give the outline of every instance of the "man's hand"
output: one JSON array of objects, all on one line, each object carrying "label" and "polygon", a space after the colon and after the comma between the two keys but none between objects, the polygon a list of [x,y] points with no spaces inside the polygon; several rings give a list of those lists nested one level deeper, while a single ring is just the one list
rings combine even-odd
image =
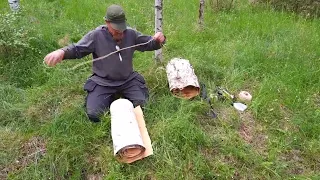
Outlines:
[{"label": "man's hand", "polygon": [[153,36],[153,40],[154,39],[161,44],[165,41],[165,38],[162,32],[158,32]]},{"label": "man's hand", "polygon": [[54,51],[50,53],[45,56],[44,60],[48,66],[54,66],[58,63],[62,61],[65,53],[63,50],[59,49],[59,50]]}]

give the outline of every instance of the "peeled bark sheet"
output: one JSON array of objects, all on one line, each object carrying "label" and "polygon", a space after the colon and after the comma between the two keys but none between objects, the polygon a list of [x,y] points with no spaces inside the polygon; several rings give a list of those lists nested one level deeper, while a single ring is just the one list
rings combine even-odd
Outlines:
[{"label": "peeled bark sheet", "polygon": [[199,84],[198,79],[191,64],[190,64],[189,60],[178,58],[174,58],[167,64],[166,69],[167,76],[169,84],[170,91],[172,92],[174,96],[181,98],[188,99],[190,99],[200,94],[200,88]]},{"label": "peeled bark sheet", "polygon": [[153,154],[153,151],[150,138],[146,127],[144,119],[142,110],[140,106],[134,108],[132,103],[126,99],[118,99],[112,103],[110,107],[111,119],[111,132],[113,143],[114,152],[114,156],[121,162],[126,163],[131,163],[144,158]]}]

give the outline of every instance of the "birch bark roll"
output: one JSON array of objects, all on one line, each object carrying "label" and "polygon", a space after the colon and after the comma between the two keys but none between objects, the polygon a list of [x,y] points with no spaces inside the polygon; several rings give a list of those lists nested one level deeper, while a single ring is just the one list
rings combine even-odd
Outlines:
[{"label": "birch bark roll", "polygon": [[198,79],[191,64],[190,64],[189,60],[178,58],[174,58],[167,64],[166,69],[167,76],[170,90],[175,96],[186,99],[190,99],[196,96],[200,93],[200,88],[199,84]]},{"label": "birch bark roll", "polygon": [[143,154],[145,150],[145,148],[138,124],[136,118],[133,105],[129,100],[125,99],[118,99],[113,102],[110,107],[111,119],[111,132],[113,144],[114,151],[114,155],[116,156],[119,161],[124,162],[130,163],[135,160],[140,158]]}]

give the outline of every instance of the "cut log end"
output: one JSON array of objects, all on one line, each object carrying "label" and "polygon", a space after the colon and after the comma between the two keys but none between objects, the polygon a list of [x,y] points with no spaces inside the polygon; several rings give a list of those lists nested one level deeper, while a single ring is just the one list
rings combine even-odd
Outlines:
[{"label": "cut log end", "polygon": [[198,79],[191,64],[190,64],[189,60],[178,58],[173,58],[168,64],[166,68],[167,75],[170,91],[174,96],[186,99],[190,99],[200,94],[200,88],[199,84]]},{"label": "cut log end", "polygon": [[181,89],[175,88],[171,90],[172,94],[177,97],[180,98],[187,99],[191,99],[199,95],[200,91],[200,88],[198,87],[192,86],[188,86],[186,87]]}]

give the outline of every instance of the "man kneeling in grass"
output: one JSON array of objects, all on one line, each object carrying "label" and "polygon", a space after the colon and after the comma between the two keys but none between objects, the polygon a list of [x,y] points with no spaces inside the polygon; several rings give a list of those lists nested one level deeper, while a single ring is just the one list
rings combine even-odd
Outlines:
[{"label": "man kneeling in grass", "polygon": [[144,106],[148,97],[148,89],[146,86],[143,76],[133,70],[133,55],[135,50],[142,51],[153,51],[161,48],[165,40],[163,33],[159,32],[152,36],[143,35],[139,32],[126,26],[126,19],[124,10],[118,5],[112,5],[107,8],[105,19],[106,25],[100,26],[89,32],[78,42],[52,52],[45,56],[44,60],[48,66],[53,66],[65,59],[79,59],[92,53],[94,59],[104,56],[117,50],[138,44],[149,42],[147,44],[127,49],[111,55],[98,61],[93,61],[92,74],[88,79],[83,88],[87,91],[87,97],[85,98],[86,112],[89,119],[94,122],[100,122],[100,116],[109,108],[111,103],[115,100],[117,94],[118,94],[131,101],[135,107],[140,106]]}]

